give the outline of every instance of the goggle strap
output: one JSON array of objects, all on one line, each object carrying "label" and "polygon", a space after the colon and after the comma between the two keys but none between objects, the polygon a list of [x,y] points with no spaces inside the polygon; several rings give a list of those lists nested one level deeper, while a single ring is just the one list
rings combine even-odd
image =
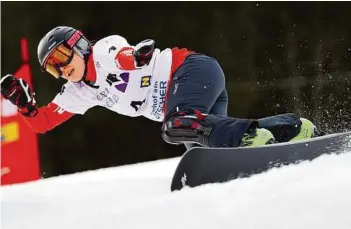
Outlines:
[{"label": "goggle strap", "polygon": [[73,46],[73,51],[82,58],[84,59],[84,56],[83,55],[78,48],[74,47]]}]

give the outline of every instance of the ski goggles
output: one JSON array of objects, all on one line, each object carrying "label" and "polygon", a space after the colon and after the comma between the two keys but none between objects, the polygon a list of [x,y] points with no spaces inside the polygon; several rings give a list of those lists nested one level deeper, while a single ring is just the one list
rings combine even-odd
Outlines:
[{"label": "ski goggles", "polygon": [[59,78],[62,74],[62,70],[61,72],[60,67],[63,67],[67,65],[72,61],[74,53],[73,49],[72,49],[68,47],[64,44],[61,44],[55,48],[49,55],[46,60],[46,61],[43,66],[44,70],[52,75],[56,78]]}]

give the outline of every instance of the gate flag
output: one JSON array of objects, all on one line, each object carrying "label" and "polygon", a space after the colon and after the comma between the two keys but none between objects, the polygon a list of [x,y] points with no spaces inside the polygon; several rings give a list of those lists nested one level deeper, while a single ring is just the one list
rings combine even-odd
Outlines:
[{"label": "gate flag", "polygon": [[[39,157],[37,136],[27,125],[22,118],[20,113],[17,112],[17,107],[12,104],[1,96],[1,155],[1,185],[20,183],[40,179]],[[29,85],[33,89],[31,73],[29,62],[29,54],[27,40],[22,38],[20,42],[21,46],[21,54],[22,64],[20,68],[16,71],[14,75],[19,78],[23,78]]]}]

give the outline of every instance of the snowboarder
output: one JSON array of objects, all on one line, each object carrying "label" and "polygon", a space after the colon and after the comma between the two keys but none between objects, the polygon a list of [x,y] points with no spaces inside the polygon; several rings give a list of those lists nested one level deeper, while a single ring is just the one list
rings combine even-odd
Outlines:
[{"label": "snowboarder", "polygon": [[202,146],[215,147],[228,147],[255,146],[279,142],[294,141],[313,137],[317,131],[314,124],[306,119],[298,117],[292,113],[269,117],[257,120],[227,117],[228,96],[225,86],[225,76],[219,63],[212,57],[186,49],[172,48],[161,50],[155,47],[155,41],[151,39],[145,40],[134,46],[130,45],[125,38],[118,35],[107,36],[93,44],[78,30],[65,26],[59,26],[48,32],[41,40],[38,46],[38,57],[42,70],[57,78],[63,78],[67,80],[58,94],[48,105],[38,108],[32,92],[25,81],[9,74],[1,78],[1,92],[3,96],[16,106],[29,126],[37,133],[45,133],[71,118],[75,114],[83,115],[87,110],[95,106],[103,106],[119,114],[133,117],[142,116],[154,121],[162,122],[161,135],[166,142],[173,144],[194,143]]}]

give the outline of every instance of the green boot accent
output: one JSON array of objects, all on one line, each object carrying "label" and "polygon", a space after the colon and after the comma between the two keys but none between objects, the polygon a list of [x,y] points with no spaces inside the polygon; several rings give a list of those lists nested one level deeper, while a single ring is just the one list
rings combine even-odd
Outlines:
[{"label": "green boot accent", "polygon": [[315,129],[316,131],[316,126],[310,121],[309,120],[304,118],[300,118],[300,119],[302,122],[301,128],[299,134],[290,140],[289,142],[294,142],[298,141],[312,138],[314,135]]},{"label": "green boot accent", "polygon": [[242,139],[242,141],[240,145],[240,147],[253,147],[260,146],[268,144],[271,144],[276,142],[274,137],[272,133],[268,130],[263,128],[258,128],[260,129],[254,129],[253,131],[249,133],[245,133]]}]

